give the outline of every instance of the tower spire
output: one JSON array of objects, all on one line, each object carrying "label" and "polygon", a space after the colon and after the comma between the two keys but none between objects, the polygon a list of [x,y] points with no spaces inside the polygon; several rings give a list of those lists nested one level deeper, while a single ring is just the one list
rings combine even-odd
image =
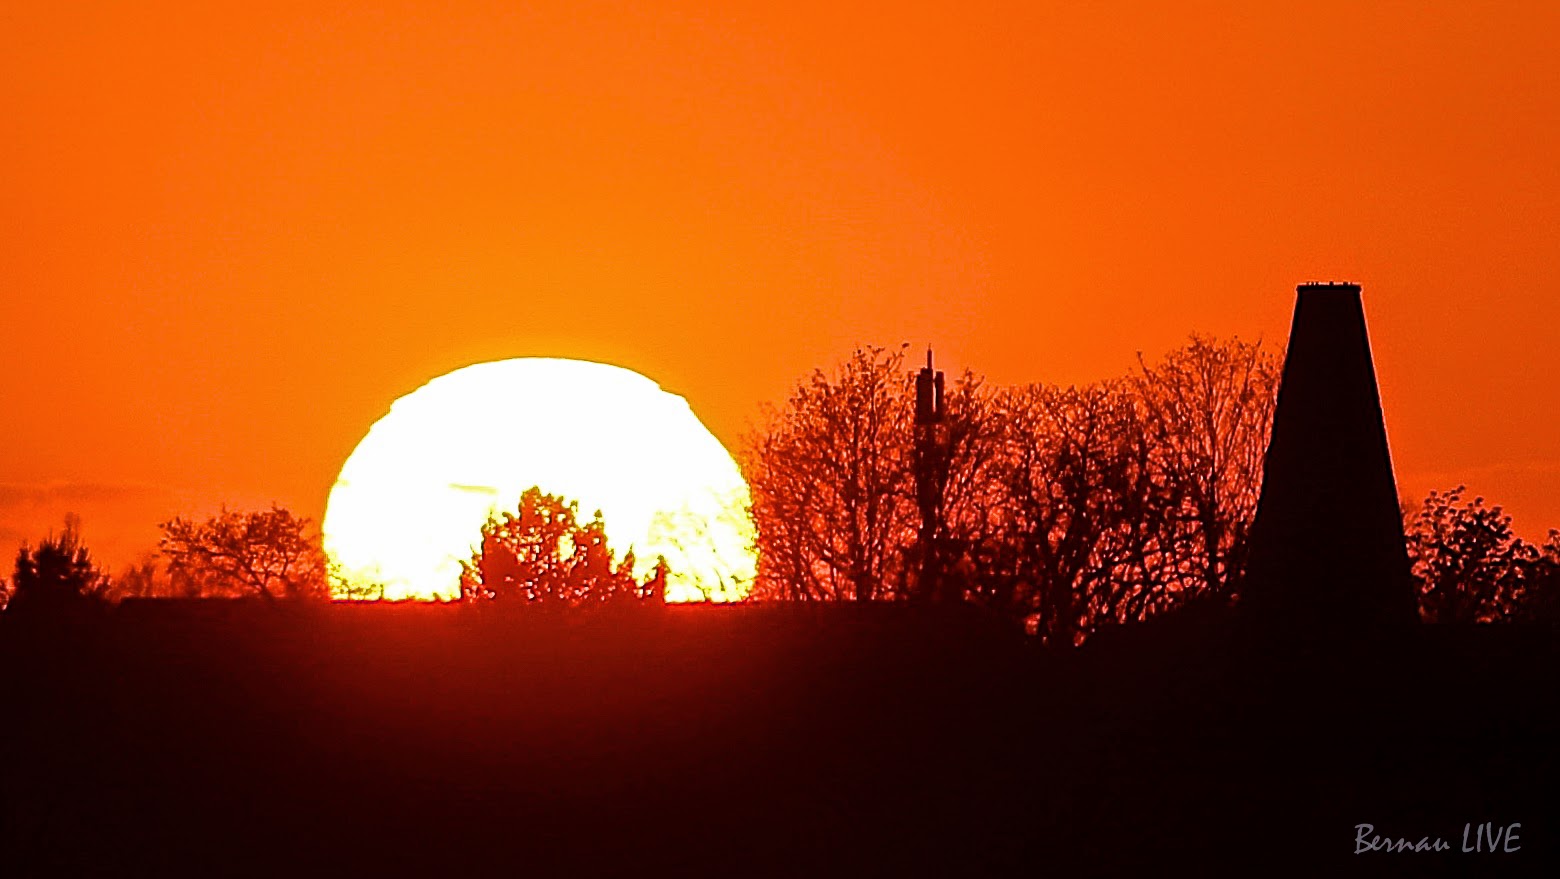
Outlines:
[{"label": "tower spire", "polygon": [[1252,614],[1288,628],[1357,623],[1407,623],[1418,619],[1398,500],[1359,286],[1351,283],[1307,283],[1299,286],[1258,504],[1251,532],[1249,564],[1242,600]]}]

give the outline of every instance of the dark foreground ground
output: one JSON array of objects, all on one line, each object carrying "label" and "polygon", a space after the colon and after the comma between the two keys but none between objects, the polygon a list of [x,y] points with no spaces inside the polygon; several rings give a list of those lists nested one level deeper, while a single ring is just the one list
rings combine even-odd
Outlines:
[{"label": "dark foreground ground", "polygon": [[[575,620],[446,608],[366,605],[292,610],[218,603],[125,607],[99,618],[0,620],[4,766],[0,781],[0,875],[978,875],[1551,875],[1560,856],[1560,701],[1554,633],[1508,628],[1316,635],[1287,643],[1228,624],[1158,625],[1105,634],[1080,651],[1049,655],[972,615],[934,615],[901,606],[655,608]],[[1357,823],[1390,837],[1445,839],[1451,852],[1354,854]],[[1462,853],[1463,825],[1520,823],[1516,852]]]}]

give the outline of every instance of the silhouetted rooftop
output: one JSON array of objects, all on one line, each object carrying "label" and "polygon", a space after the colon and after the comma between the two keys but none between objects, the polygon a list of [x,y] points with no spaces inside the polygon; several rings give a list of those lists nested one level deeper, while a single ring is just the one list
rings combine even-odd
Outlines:
[{"label": "silhouetted rooftop", "polygon": [[1344,281],[1310,281],[1297,286],[1297,292],[1302,293],[1320,290],[1325,291],[1329,290],[1342,293],[1358,293],[1362,290],[1358,284]]}]

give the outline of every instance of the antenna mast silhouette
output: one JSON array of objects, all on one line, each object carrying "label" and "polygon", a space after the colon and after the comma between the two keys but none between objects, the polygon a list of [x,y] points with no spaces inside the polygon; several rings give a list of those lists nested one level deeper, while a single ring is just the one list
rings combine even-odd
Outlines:
[{"label": "antenna mast silhouette", "polygon": [[916,491],[921,521],[918,539],[921,565],[916,594],[923,599],[950,600],[943,588],[938,543],[942,529],[942,495],[948,467],[945,435],[944,374],[933,369],[932,348],[928,346],[925,366],[918,372],[916,384],[917,395],[915,417],[915,472]]}]

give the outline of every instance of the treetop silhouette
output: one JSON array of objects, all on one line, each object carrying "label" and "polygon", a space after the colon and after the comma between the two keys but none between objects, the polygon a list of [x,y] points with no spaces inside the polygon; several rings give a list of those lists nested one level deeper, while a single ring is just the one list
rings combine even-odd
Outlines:
[{"label": "treetop silhouette", "polygon": [[109,579],[94,563],[88,550],[81,542],[80,519],[73,515],[67,515],[63,529],[57,536],[51,533],[34,548],[24,543],[18,551],[5,607],[9,612],[46,612],[82,606],[98,598],[108,585]]},{"label": "treetop silhouette", "polygon": [[522,493],[517,511],[491,515],[481,530],[481,541],[470,560],[462,563],[460,586],[462,600],[497,600],[512,604],[535,603],[548,607],[577,607],[641,599],[662,600],[668,571],[663,559],[643,582],[635,578],[633,551],[626,552],[621,561],[614,561],[600,510],[587,522],[579,522],[578,504],[533,487]]}]

